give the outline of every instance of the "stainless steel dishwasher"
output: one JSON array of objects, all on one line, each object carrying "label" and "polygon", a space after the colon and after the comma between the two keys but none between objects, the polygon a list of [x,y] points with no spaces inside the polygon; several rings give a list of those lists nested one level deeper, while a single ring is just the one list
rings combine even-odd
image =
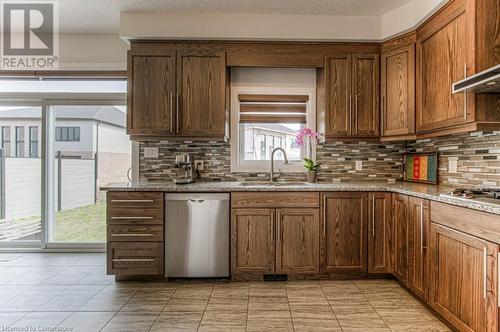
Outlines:
[{"label": "stainless steel dishwasher", "polygon": [[186,277],[192,278],[229,277],[229,194],[173,193],[164,195],[166,200],[165,209],[165,277],[181,278]]}]

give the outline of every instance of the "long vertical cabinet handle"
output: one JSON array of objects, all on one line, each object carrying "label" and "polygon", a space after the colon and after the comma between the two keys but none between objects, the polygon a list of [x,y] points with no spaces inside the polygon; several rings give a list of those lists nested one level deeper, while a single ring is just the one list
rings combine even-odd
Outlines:
[{"label": "long vertical cabinet handle", "polygon": [[176,93],[176,133],[180,132],[179,131],[179,99],[179,93]]},{"label": "long vertical cabinet handle", "polygon": [[280,211],[276,211],[276,225],[277,229],[276,240],[277,244],[280,244],[281,242],[281,215]]},{"label": "long vertical cabinet handle", "polygon": [[[274,237],[275,237],[274,232],[275,222],[271,222],[270,229],[270,235],[271,241],[273,244],[275,240]],[[271,214],[271,220],[274,221],[276,220],[276,211],[273,211]]]},{"label": "long vertical cabinet handle", "polygon": [[382,110],[380,119],[381,124],[380,125],[380,131],[382,135],[385,134],[385,111],[386,113],[385,106],[385,96],[382,96],[382,104],[381,102]]},{"label": "long vertical cabinet handle", "polygon": [[483,250],[483,296],[486,301],[487,295],[487,275],[488,271],[487,266],[488,261],[487,256],[487,247],[484,247]]},{"label": "long vertical cabinet handle", "polygon": [[326,237],[326,196],[324,196],[323,199],[323,223],[322,227],[323,229],[323,237]]},{"label": "long vertical cabinet handle", "polygon": [[372,195],[372,237],[375,237],[375,195]]},{"label": "long vertical cabinet handle", "polygon": [[497,306],[500,307],[500,252],[498,253],[497,254],[497,290]]},{"label": "long vertical cabinet handle", "polygon": [[420,205],[420,252],[422,256],[424,247],[423,245],[424,241],[424,223],[423,206],[423,202],[421,202]]},{"label": "long vertical cabinet handle", "polygon": [[[467,91],[464,91],[464,120],[467,121],[467,107],[468,109],[467,100]],[[467,78],[467,64],[464,64],[464,79]]]},{"label": "long vertical cabinet handle", "polygon": [[351,136],[352,132],[352,94],[350,94],[349,97],[349,133]]},{"label": "long vertical cabinet handle", "polygon": [[169,101],[170,123],[170,131],[172,132],[174,131],[173,124],[173,116],[174,118],[173,109],[173,93],[170,93],[169,96]]}]

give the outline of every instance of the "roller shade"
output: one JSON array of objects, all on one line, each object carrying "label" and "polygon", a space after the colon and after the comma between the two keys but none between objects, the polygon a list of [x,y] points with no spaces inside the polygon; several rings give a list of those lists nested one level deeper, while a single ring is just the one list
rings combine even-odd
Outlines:
[{"label": "roller shade", "polygon": [[306,104],[310,97],[306,95],[276,95],[240,94],[238,98],[240,102],[240,123],[306,123]]}]

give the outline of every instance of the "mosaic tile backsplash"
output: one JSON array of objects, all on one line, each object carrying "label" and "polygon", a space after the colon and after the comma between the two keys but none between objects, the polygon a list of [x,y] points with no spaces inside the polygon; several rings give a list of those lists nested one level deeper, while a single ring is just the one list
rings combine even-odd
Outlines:
[{"label": "mosaic tile backsplash", "polygon": [[[318,181],[329,182],[370,180],[375,181],[392,181],[402,179],[402,170],[403,152],[428,152],[439,151],[439,183],[455,186],[477,186],[500,187],[500,132],[474,132],[474,133],[450,136],[404,143],[386,144],[364,142],[350,143],[337,142],[319,146],[317,150],[317,160],[323,164],[318,176]],[[203,160],[205,168],[200,175],[203,180],[239,181],[244,180],[266,180],[269,173],[230,173],[230,143],[198,141],[192,142],[164,141],[162,142],[145,142],[140,144],[140,179],[154,181],[169,181],[174,177],[175,173],[174,163],[175,155],[179,153],[192,153],[196,160]],[[306,179],[304,171],[297,173],[285,173],[281,180],[298,180],[302,181]],[[144,147],[159,147],[159,158],[144,158]],[[457,173],[448,173],[448,160],[453,160],[457,162]],[[355,169],[355,160],[363,160],[363,169],[359,171]]]}]

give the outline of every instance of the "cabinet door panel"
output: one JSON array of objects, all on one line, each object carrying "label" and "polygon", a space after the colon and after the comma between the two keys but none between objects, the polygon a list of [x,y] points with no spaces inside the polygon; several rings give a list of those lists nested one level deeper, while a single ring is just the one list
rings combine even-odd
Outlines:
[{"label": "cabinet door panel", "polygon": [[369,210],[368,243],[368,273],[389,273],[391,270],[391,248],[393,245],[392,226],[391,213],[391,195],[388,193],[370,193],[369,198],[369,202],[370,206]]},{"label": "cabinet door panel", "polygon": [[177,57],[177,91],[179,95],[178,101],[178,132],[182,135],[192,135],[203,136],[224,135],[225,131],[225,53],[179,53]]},{"label": "cabinet door panel", "polygon": [[352,192],[350,193],[332,193],[324,194],[324,200],[325,244],[324,271],[329,273],[348,274],[359,274],[367,272],[367,259],[366,255],[367,249],[367,193],[362,193]]},{"label": "cabinet door panel", "polygon": [[408,282],[411,289],[423,299],[427,299],[428,295],[428,245],[429,241],[428,237],[428,233],[430,225],[430,203],[426,200],[410,196],[409,203],[410,210],[409,211],[410,222],[409,227],[409,256],[408,260],[409,264],[409,270]]},{"label": "cabinet door panel", "polygon": [[432,282],[430,296],[431,306],[460,331],[498,331],[498,316],[496,283],[491,282],[497,280],[497,266],[498,246],[466,234],[436,224],[431,222],[431,248],[432,260],[430,274]]},{"label": "cabinet door panel", "polygon": [[232,273],[242,273],[246,272],[263,273],[274,273],[274,263],[275,259],[274,250],[274,209],[236,209],[232,211],[231,226],[231,253]]},{"label": "cabinet door panel", "polygon": [[319,273],[319,252],[320,228],[319,209],[281,209],[277,211],[276,262],[276,273],[286,274]]},{"label": "cabinet door panel", "polygon": [[408,196],[397,194],[393,194],[393,216],[394,238],[395,243],[394,262],[394,268],[393,272],[396,277],[406,284],[408,279],[408,231],[409,229]]},{"label": "cabinet door panel", "polygon": [[169,135],[173,134],[174,126],[174,121],[173,100],[175,92],[175,52],[159,56],[129,56],[128,68],[129,81],[128,104],[129,108],[128,113],[128,133],[132,135]]},{"label": "cabinet door panel", "polygon": [[351,85],[351,55],[345,54],[340,54],[336,55],[332,55],[327,58],[327,67],[328,73],[327,77],[328,83],[327,100],[328,98],[327,108],[327,112],[325,120],[326,125],[325,132],[325,136],[347,136],[351,135],[352,129],[352,115],[351,110],[352,106]]},{"label": "cabinet door panel", "polygon": [[406,47],[401,48],[381,55],[381,107],[382,111],[381,120],[381,132],[382,136],[387,136],[411,134],[415,132],[414,124],[415,112],[415,86],[414,82],[415,78],[415,45],[413,44]]},{"label": "cabinet door panel", "polygon": [[353,57],[353,108],[353,120],[354,136],[359,137],[367,136],[371,137],[379,135],[379,104],[378,100],[379,96],[379,55],[375,54],[355,54]]}]

